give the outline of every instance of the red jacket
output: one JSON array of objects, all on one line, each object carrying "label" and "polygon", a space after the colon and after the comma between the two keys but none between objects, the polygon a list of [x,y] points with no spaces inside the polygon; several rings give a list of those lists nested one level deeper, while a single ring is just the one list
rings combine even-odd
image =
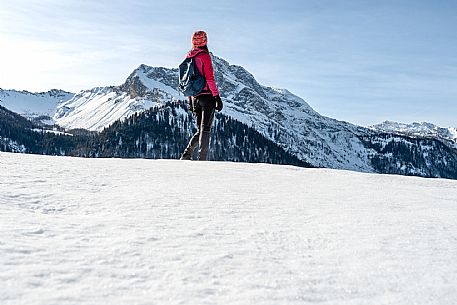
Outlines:
[{"label": "red jacket", "polygon": [[186,56],[188,58],[194,57],[196,65],[199,71],[206,79],[206,83],[202,91],[199,95],[202,94],[211,94],[215,96],[219,95],[219,91],[215,82],[212,62],[209,53],[201,49],[197,48],[190,51]]}]

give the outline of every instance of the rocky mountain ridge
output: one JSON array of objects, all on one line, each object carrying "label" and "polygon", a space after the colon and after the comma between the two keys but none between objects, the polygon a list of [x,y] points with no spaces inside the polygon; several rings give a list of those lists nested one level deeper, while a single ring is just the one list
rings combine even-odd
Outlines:
[{"label": "rocky mountain ridge", "polygon": [[376,131],[387,133],[393,133],[411,136],[420,137],[424,137],[435,138],[440,139],[448,143],[457,149],[457,128],[443,128],[431,123],[423,122],[419,123],[415,122],[408,124],[401,123],[389,121],[384,121],[383,123],[377,124],[369,127]]}]

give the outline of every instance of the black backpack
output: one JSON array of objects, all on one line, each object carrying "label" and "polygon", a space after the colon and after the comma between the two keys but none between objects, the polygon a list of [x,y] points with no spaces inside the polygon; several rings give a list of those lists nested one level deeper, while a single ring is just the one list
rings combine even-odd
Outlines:
[{"label": "black backpack", "polygon": [[196,66],[194,57],[186,58],[179,66],[179,81],[178,90],[182,92],[186,96],[195,96],[199,94],[203,89],[205,85],[206,81],[205,76],[201,75]]}]

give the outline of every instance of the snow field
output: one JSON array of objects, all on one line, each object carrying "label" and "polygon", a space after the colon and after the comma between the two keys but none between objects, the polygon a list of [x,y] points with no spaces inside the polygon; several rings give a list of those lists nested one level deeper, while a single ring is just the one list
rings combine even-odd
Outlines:
[{"label": "snow field", "polygon": [[455,304],[457,298],[457,181],[369,174],[323,169],[308,169],[260,164],[158,160],[90,159],[0,153],[0,304],[315,304]]}]

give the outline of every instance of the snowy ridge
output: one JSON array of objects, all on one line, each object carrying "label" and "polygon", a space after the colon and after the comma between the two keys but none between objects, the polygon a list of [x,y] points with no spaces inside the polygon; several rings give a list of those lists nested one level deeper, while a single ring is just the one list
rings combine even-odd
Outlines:
[{"label": "snowy ridge", "polygon": [[53,117],[59,105],[64,102],[70,99],[74,94],[66,91],[54,89],[47,92],[33,93],[26,91],[6,90],[0,89],[0,105],[10,110],[30,119],[36,118],[41,116],[45,116],[51,118]]},{"label": "snowy ridge", "polygon": [[355,304],[444,305],[455,304],[457,297],[456,261],[457,217],[457,181],[370,174],[324,169],[309,169],[261,164],[162,160],[88,159],[0,153],[0,229],[2,236],[0,251],[1,304],[138,304],[223,304],[230,305],[261,304],[266,305],[291,304],[351,305]]},{"label": "snowy ridge", "polygon": [[125,92],[118,92],[113,88],[99,88],[88,91],[83,91],[77,94],[70,100],[60,105],[56,112],[54,118],[58,125],[68,129],[77,128],[100,131],[117,120],[131,115],[138,111],[143,111],[157,104],[147,99],[143,99],[139,98],[133,99]]},{"label": "snowy ridge", "polygon": [[137,112],[142,112],[154,106],[160,105],[168,101],[175,101],[179,99],[179,95],[176,90],[154,79],[147,76],[154,68],[141,65],[129,77],[123,85],[115,87],[100,87],[89,90],[82,91],[66,102],[59,105],[54,118],[57,123],[61,126],[68,129],[77,128],[82,128],[90,130],[100,131],[107,127],[117,120],[125,118],[130,116]]},{"label": "snowy ridge", "polygon": [[386,121],[376,125],[370,126],[371,129],[382,132],[403,134],[413,136],[426,137],[430,137],[444,140],[452,143],[455,148],[457,148],[457,128],[445,128],[429,123],[425,122],[419,123],[415,122],[410,124],[399,123],[390,121]]}]

